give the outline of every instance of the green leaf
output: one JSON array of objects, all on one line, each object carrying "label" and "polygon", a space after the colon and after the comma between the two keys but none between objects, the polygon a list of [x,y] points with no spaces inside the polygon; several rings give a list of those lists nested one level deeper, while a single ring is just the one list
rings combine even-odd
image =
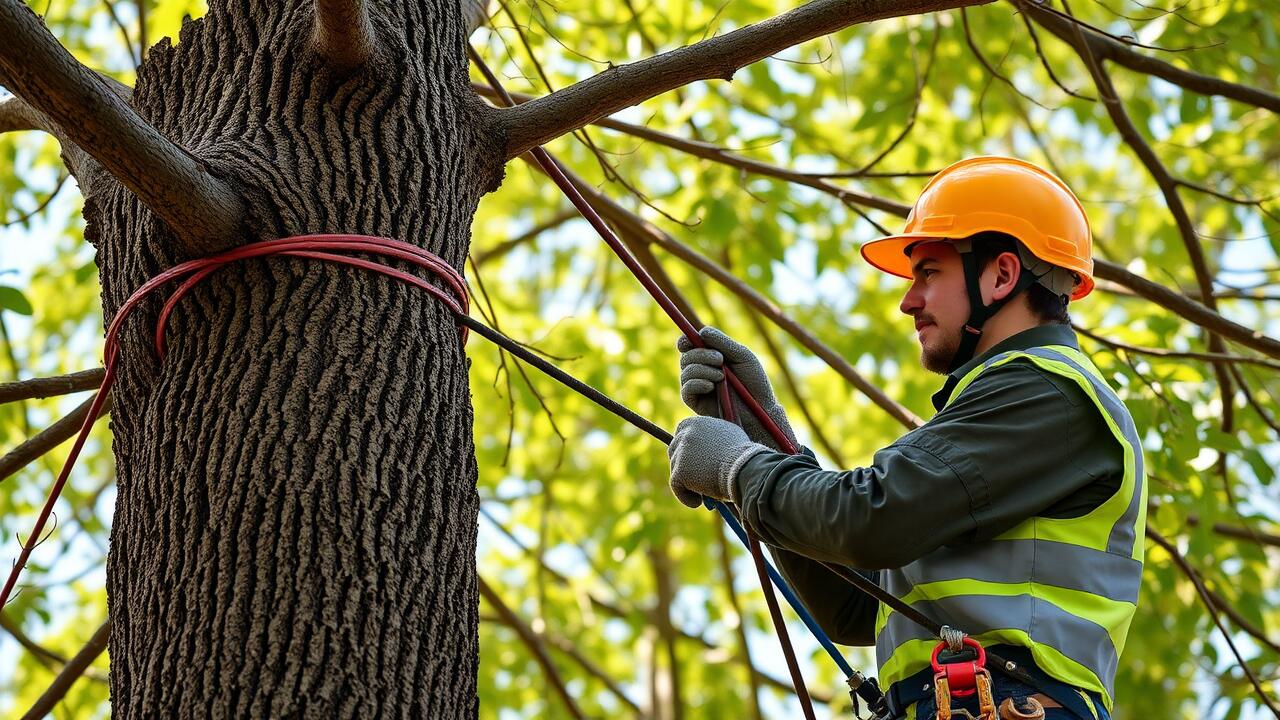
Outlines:
[{"label": "green leaf", "polygon": [[20,315],[29,316],[33,315],[33,307],[23,292],[16,288],[8,286],[0,286],[0,309],[10,310]]}]

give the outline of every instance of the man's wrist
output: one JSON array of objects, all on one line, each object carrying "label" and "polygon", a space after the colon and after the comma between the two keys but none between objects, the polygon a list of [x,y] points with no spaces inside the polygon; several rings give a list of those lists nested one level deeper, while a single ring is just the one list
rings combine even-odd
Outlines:
[{"label": "man's wrist", "polygon": [[725,488],[730,501],[737,505],[741,504],[741,496],[738,484],[738,477],[742,469],[751,459],[763,453],[775,452],[774,449],[759,443],[753,443],[744,447],[727,470],[727,477],[723,478]]}]

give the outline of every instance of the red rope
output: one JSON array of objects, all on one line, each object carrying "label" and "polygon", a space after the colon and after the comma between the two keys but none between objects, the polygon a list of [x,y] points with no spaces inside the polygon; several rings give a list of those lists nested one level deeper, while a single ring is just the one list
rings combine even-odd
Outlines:
[{"label": "red rope", "polygon": [[[313,259],[371,270],[427,292],[436,298],[462,320],[468,315],[469,297],[465,281],[459,272],[438,256],[414,245],[393,239],[358,235],[329,234],[298,236],[249,244],[209,257],[186,262],[164,271],[142,285],[126,300],[108,327],[104,350],[105,375],[71,449],[30,534],[0,593],[0,609],[6,604],[31,553],[40,542],[40,537],[113,383],[119,351],[119,334],[123,324],[142,301],[168,283],[183,280],[167,299],[157,319],[154,338],[155,347],[162,360],[165,352],[164,333],[168,320],[180,300],[208,276],[225,265],[248,259],[282,255]],[[448,292],[413,274],[367,259],[338,254],[338,252],[361,252],[404,261],[430,272],[448,287]],[[468,336],[467,327],[459,325],[460,342],[465,343]]]}]

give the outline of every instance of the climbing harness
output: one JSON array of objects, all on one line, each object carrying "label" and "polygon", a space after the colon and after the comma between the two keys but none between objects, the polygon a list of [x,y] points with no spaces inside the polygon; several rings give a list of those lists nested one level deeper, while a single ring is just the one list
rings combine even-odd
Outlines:
[{"label": "climbing harness", "polygon": [[[950,720],[955,716],[975,720],[995,720],[995,708],[992,693],[990,674],[986,668],[986,654],[981,644],[947,628],[947,638],[937,644],[932,652],[931,663],[934,674],[934,688],[938,720]],[[952,699],[966,697],[977,695],[979,707],[979,715],[975,717],[967,709],[952,709]],[[954,652],[955,639],[960,639],[961,652]],[[940,655],[947,650],[951,656],[943,660]]]}]

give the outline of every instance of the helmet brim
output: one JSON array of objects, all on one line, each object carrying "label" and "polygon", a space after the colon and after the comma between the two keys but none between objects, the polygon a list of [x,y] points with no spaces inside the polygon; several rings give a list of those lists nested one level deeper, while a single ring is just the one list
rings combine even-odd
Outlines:
[{"label": "helmet brim", "polygon": [[[925,232],[889,236],[868,242],[861,246],[860,251],[863,258],[870,264],[883,272],[905,279],[912,279],[911,261],[906,249],[922,240],[954,240],[950,234]],[[1089,294],[1095,285],[1092,277],[1086,273],[1079,273],[1080,282],[1071,295],[1071,301],[1079,300]]]},{"label": "helmet brim", "polygon": [[912,279],[910,256],[906,253],[908,247],[923,240],[949,240],[950,235],[938,233],[911,233],[880,238],[864,244],[860,249],[861,255],[869,264],[886,273],[906,279]]}]

